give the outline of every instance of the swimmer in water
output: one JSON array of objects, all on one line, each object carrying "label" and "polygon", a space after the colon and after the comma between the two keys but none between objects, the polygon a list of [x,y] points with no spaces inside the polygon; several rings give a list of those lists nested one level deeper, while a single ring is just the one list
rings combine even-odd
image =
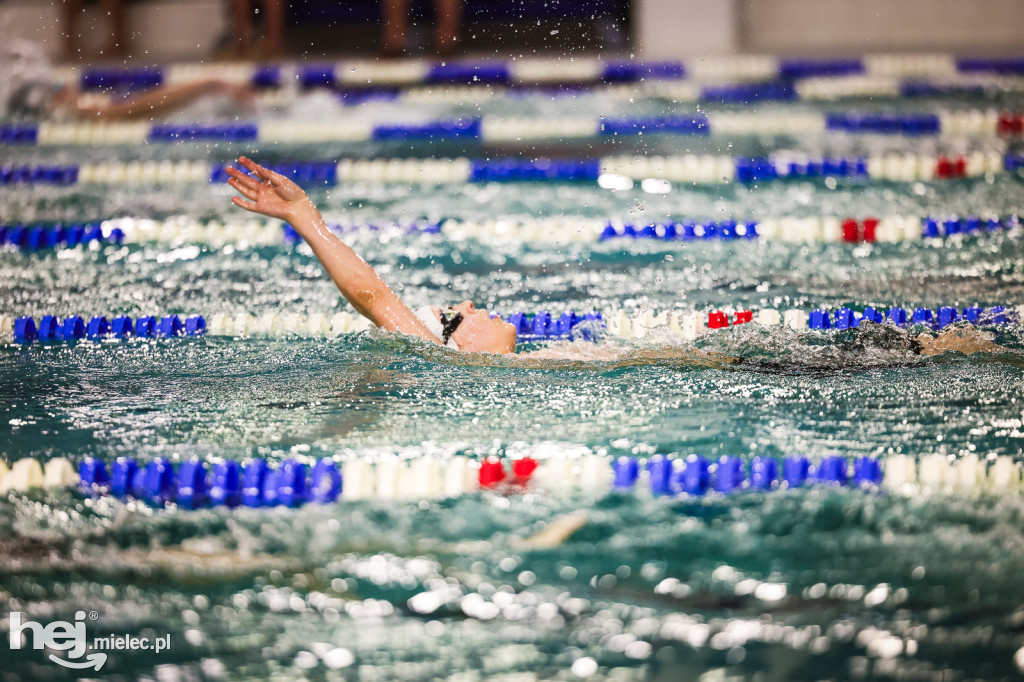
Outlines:
[{"label": "swimmer in water", "polygon": [[235,105],[250,106],[253,101],[252,89],[247,85],[241,85],[218,79],[207,79],[181,84],[155,87],[116,101],[104,102],[82,94],[75,86],[55,83],[48,57],[39,45],[23,39],[0,40],[0,72],[5,76],[0,82],[0,117],[39,120],[57,120],[78,119],[94,121],[121,121],[157,118],[177,112],[197,101],[209,97],[226,97]]},{"label": "swimmer in water", "polygon": [[382,329],[414,336],[461,351],[506,354],[515,353],[517,329],[499,317],[491,318],[487,311],[479,310],[468,300],[450,308],[428,307],[414,312],[402,301],[369,264],[331,232],[317,208],[296,183],[242,156],[238,163],[253,173],[255,178],[229,167],[229,184],[243,196],[232,198],[233,203],[244,209],[288,222],[310,247],[348,302],[362,315]]},{"label": "swimmer in water", "polygon": [[[233,203],[243,209],[288,222],[309,245],[340,291],[355,309],[381,329],[413,336],[460,351],[504,355],[516,353],[517,329],[497,316],[493,318],[468,300],[449,308],[424,307],[413,312],[366,262],[330,230],[319,211],[301,188],[291,180],[258,164],[247,157],[240,157],[238,161],[252,176],[230,167],[228,184],[243,196],[232,197]],[[934,336],[925,333],[915,339],[894,328],[879,324],[877,333],[869,322],[856,343],[899,347],[910,353],[934,355],[949,351],[968,353],[998,351],[1003,349],[992,342],[992,335],[970,328],[947,329]],[[577,342],[570,348],[546,348],[529,354],[536,360],[629,361],[622,349],[592,347],[582,350]],[[690,359],[717,365],[739,364],[743,359],[717,353],[688,349]],[[678,358],[680,350],[676,347],[653,350],[646,359]],[[879,334],[882,338],[878,345],[870,340]]]}]

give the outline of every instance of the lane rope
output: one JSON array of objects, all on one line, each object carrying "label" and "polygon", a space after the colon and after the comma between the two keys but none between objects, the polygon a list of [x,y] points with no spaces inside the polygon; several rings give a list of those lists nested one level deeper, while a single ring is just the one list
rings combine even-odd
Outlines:
[{"label": "lane rope", "polygon": [[[918,307],[910,310],[900,307],[886,308],[867,306],[858,312],[850,308],[801,310],[749,309],[714,310],[707,312],[645,309],[631,313],[625,310],[578,312],[569,309],[561,313],[542,310],[532,313],[517,311],[502,317],[517,328],[518,341],[559,339],[597,341],[604,335],[627,339],[640,339],[656,333],[691,341],[709,331],[752,323],[768,327],[782,326],[794,330],[843,330],[857,328],[865,321],[881,324],[939,330],[960,322],[985,327],[1019,325],[1024,318],[1024,306],[963,307],[943,306],[936,309]],[[366,318],[343,310],[332,315],[270,312],[258,316],[245,312],[234,315],[219,313],[207,318],[201,315],[181,316],[173,314],[133,318],[126,315],[93,317],[44,315],[37,321],[31,316],[11,317],[0,315],[0,338],[19,344],[114,340],[131,338],[150,339],[191,336],[288,338],[292,337],[329,338],[368,330],[373,326]]]},{"label": "lane rope", "polygon": [[95,458],[82,458],[77,467],[63,457],[44,462],[23,457],[9,466],[0,459],[0,494],[25,493],[45,489],[76,489],[86,496],[111,496],[123,500],[135,499],[156,506],[173,505],[185,509],[217,507],[298,507],[308,503],[328,504],[340,501],[371,500],[417,500],[459,496],[482,490],[510,493],[542,490],[558,494],[597,493],[610,490],[661,497],[719,495],[819,486],[859,488],[909,494],[925,491],[966,494],[1008,494],[1022,491],[1021,465],[1008,455],[980,458],[976,453],[953,459],[941,454],[889,456],[885,458],[826,456],[813,460],[800,454],[781,458],[757,456],[747,459],[729,455],[713,460],[698,454],[659,454],[646,458],[591,455],[542,458],[490,456],[479,460],[459,455],[443,460],[427,457],[408,460],[392,457],[334,459],[288,458],[275,464],[259,457],[244,461],[193,458],[181,461],[158,457],[146,462],[123,456],[109,463]]},{"label": "lane rope", "polygon": [[[646,241],[678,242],[701,241],[777,241],[799,243],[825,242],[857,244],[947,240],[949,246],[959,246],[965,237],[1007,232],[1018,237],[1021,220],[1017,213],[1000,217],[990,211],[966,216],[929,216],[893,215],[880,217],[785,216],[755,220],[700,220],[686,219],[635,222],[573,216],[538,218],[504,217],[480,222],[449,219],[329,224],[329,228],[342,239],[359,234],[377,234],[401,237],[436,233],[452,243],[470,240],[533,243],[580,243]],[[289,224],[261,220],[201,221],[181,216],[161,221],[142,218],[118,218],[86,223],[0,224],[0,244],[31,252],[109,244],[200,244],[218,247],[230,244],[261,246],[300,244],[302,239]]]},{"label": "lane rope", "polygon": [[[779,151],[762,158],[691,154],[671,156],[611,156],[598,159],[439,158],[433,159],[344,159],[340,161],[306,161],[271,164],[272,168],[309,188],[337,186],[342,183],[369,182],[437,185],[459,183],[556,182],[596,182],[603,190],[631,190],[638,181],[645,190],[654,193],[669,193],[674,186],[737,184],[752,186],[783,180],[818,181],[826,184],[837,180],[906,182],[951,180],[1005,174],[1021,177],[1024,172],[1024,152],[1002,152],[991,149],[952,155],[940,154],[892,153],[863,156],[813,156],[791,151]],[[227,180],[226,164],[197,161],[170,162],[139,161],[52,165],[8,164],[0,167],[0,186],[48,185],[64,187],[99,184],[132,186],[166,184],[222,183]]]},{"label": "lane rope", "polygon": [[136,145],[162,143],[201,143],[216,142],[236,144],[337,142],[474,140],[484,142],[567,139],[578,140],[656,134],[710,136],[766,135],[819,136],[829,134],[856,135],[984,137],[1019,138],[1024,132],[1024,115],[1021,111],[959,108],[939,109],[931,113],[891,111],[885,112],[863,111],[827,112],[771,111],[752,113],[730,111],[642,117],[559,118],[536,118],[489,116],[415,123],[374,123],[357,119],[315,122],[280,120],[223,123],[159,124],[78,122],[14,123],[0,125],[0,145],[50,146],[69,145]]},{"label": "lane rope", "polygon": [[356,86],[360,87],[461,84],[487,86],[515,84],[622,82],[695,80],[704,81],[780,80],[784,82],[841,79],[853,77],[946,78],[962,75],[1024,76],[1024,57],[958,58],[950,54],[877,54],[850,59],[781,59],[758,55],[740,55],[707,59],[640,61],[636,60],[604,60],[580,56],[569,60],[518,59],[513,61],[491,60],[481,61],[465,60],[438,62],[422,60],[398,60],[386,63],[370,60],[346,60],[341,62],[260,64],[250,63],[193,64],[188,63],[128,68],[92,67],[65,67],[57,72],[59,82],[76,84],[85,91],[128,90],[214,78],[250,83],[257,87],[275,88],[294,83],[303,88]]}]

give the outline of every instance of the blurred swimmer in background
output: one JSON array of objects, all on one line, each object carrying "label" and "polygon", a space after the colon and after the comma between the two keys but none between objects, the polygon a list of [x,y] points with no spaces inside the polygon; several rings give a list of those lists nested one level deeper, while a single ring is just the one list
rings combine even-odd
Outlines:
[{"label": "blurred swimmer in background", "polygon": [[247,107],[252,105],[252,93],[248,85],[240,85],[217,79],[207,79],[179,85],[155,87],[135,95],[129,94],[115,101],[100,102],[94,97],[84,96],[73,86],[55,82],[51,63],[40,46],[28,40],[14,39],[3,41],[0,49],[0,115],[2,119],[123,121],[127,120],[160,118],[177,112],[203,99],[215,97],[236,108],[240,105]]}]

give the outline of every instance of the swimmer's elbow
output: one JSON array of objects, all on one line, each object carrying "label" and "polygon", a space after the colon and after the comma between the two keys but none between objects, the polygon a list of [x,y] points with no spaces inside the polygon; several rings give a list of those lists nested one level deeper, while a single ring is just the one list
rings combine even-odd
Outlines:
[{"label": "swimmer's elbow", "polygon": [[368,319],[378,327],[387,331],[405,331],[402,327],[401,322],[404,317],[401,313],[407,308],[390,289],[385,286],[372,286],[354,290],[349,300],[359,313]]}]

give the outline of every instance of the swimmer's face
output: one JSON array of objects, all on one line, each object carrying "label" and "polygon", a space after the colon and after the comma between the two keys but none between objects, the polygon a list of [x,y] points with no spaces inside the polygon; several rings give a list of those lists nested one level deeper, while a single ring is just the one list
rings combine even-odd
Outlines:
[{"label": "swimmer's face", "polygon": [[486,311],[478,311],[472,302],[467,300],[453,307],[463,315],[463,320],[454,333],[452,337],[462,351],[502,354],[514,353],[516,344],[516,328],[511,324],[505,322],[499,317],[491,318]]}]

